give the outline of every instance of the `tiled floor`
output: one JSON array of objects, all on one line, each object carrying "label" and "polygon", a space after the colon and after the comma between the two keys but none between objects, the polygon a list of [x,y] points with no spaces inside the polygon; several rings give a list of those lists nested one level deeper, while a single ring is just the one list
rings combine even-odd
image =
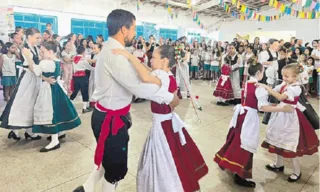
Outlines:
[{"label": "tiled floor", "polygon": [[[90,126],[90,114],[81,115],[82,125],[78,128],[69,132],[66,139],[62,140],[62,145],[60,149],[46,154],[42,154],[37,151],[49,142],[44,139],[34,142],[23,140],[17,142],[7,139],[8,130],[0,129],[0,192],[72,192],[73,189],[85,182],[93,167],[93,158],[95,143]],[[285,161],[286,168],[284,174],[277,174],[267,171],[264,167],[265,164],[273,162],[275,156],[269,154],[263,149],[260,148],[258,152],[254,157],[254,162],[253,173],[257,186],[255,190],[249,190],[234,185],[230,176],[225,172],[221,171],[212,159],[214,155],[224,143],[228,129],[228,125],[232,115],[232,107],[221,107],[215,105],[215,99],[212,95],[214,85],[207,82],[199,81],[193,82],[193,90],[196,95],[199,95],[199,101],[203,109],[199,114],[202,122],[198,124],[196,116],[191,104],[188,100],[183,100],[180,105],[176,110],[189,126],[188,130],[200,149],[209,167],[209,174],[201,180],[201,192],[232,192],[236,191],[295,192],[302,191],[315,192],[319,191],[319,155],[307,156],[299,158],[302,172],[302,179],[297,183],[289,184],[286,180],[292,171],[291,161]],[[129,164],[129,172],[125,179],[119,184],[118,192],[135,192],[135,179],[139,155],[151,124],[151,115],[149,102],[138,104],[133,104],[132,110],[133,126],[130,131]],[[262,125],[261,130],[261,142],[264,137],[266,125]],[[313,99],[311,102],[318,111],[319,106],[318,101]],[[101,183],[98,183],[96,191],[101,191]],[[81,105],[79,101],[76,105],[79,109]],[[1,99],[1,105],[4,105]]]}]

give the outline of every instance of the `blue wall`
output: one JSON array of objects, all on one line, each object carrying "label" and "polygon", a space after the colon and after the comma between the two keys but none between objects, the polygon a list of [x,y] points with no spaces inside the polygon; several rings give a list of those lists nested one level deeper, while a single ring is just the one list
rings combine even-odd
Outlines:
[{"label": "blue wall", "polygon": [[[20,26],[24,28],[34,27],[39,29],[41,33],[46,29],[46,23],[52,23],[52,28],[54,33],[58,33],[58,20],[57,16],[51,16],[35,14],[26,13],[14,12],[15,25]],[[73,18],[71,20],[71,32],[76,34],[81,33],[85,37],[88,35],[92,35],[95,40],[97,35],[102,34],[105,40],[109,39],[108,38],[108,30],[105,21],[100,21],[88,20]],[[161,36],[165,39],[170,38],[175,41],[178,37],[178,30],[174,29],[167,29],[163,28],[159,29],[156,28],[156,24],[143,22],[141,25],[137,25],[136,30],[136,37],[142,36],[148,42],[150,35],[154,35],[158,40]]]},{"label": "blue wall", "polygon": [[38,15],[36,14],[24,13],[14,12],[15,26],[20,26],[24,28],[27,28],[34,27],[40,30],[40,31],[42,34],[45,29],[46,31],[46,25],[47,23],[51,23],[52,25],[52,29],[55,33],[58,32],[58,18],[55,16]]}]

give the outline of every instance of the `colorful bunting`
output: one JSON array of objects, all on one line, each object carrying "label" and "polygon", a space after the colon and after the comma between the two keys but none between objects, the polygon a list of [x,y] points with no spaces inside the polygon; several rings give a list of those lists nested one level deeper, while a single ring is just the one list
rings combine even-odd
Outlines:
[{"label": "colorful bunting", "polygon": [[137,11],[141,10],[140,9],[140,0],[137,0]]}]

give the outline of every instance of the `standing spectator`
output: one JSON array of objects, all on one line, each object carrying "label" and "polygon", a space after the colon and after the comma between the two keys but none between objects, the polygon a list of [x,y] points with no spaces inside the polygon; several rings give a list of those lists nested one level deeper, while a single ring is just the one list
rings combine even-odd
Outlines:
[{"label": "standing spectator", "polygon": [[54,33],[54,31],[52,29],[52,24],[51,23],[47,23],[46,25],[46,29],[49,33],[51,37]]}]

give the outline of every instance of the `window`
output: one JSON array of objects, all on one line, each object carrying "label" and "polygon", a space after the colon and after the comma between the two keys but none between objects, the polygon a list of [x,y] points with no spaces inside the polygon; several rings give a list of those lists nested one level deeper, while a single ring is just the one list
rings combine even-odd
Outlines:
[{"label": "window", "polygon": [[200,33],[192,32],[188,32],[187,38],[190,43],[192,40],[195,40],[199,42],[201,41],[201,34]]},{"label": "window", "polygon": [[23,28],[28,28],[33,27],[38,29],[41,33],[45,30],[46,30],[46,25],[47,23],[51,23],[53,32],[57,34],[58,32],[58,20],[56,16],[50,16],[34,14],[24,13],[14,12],[15,26],[20,26]]},{"label": "window", "polygon": [[85,38],[89,35],[92,35],[94,39],[95,40],[98,35],[102,34],[105,40],[109,39],[108,38],[108,31],[107,27],[106,22],[102,21],[95,21],[79,19],[71,19],[71,32],[77,34],[81,33]]},{"label": "window", "polygon": [[171,38],[173,41],[177,40],[177,32],[178,34],[177,30],[171,29],[160,29],[160,34],[159,36],[164,38],[165,39]]},{"label": "window", "polygon": [[144,32],[144,27],[140,25],[136,26],[136,38],[139,38],[140,36],[145,37],[143,36]]}]

